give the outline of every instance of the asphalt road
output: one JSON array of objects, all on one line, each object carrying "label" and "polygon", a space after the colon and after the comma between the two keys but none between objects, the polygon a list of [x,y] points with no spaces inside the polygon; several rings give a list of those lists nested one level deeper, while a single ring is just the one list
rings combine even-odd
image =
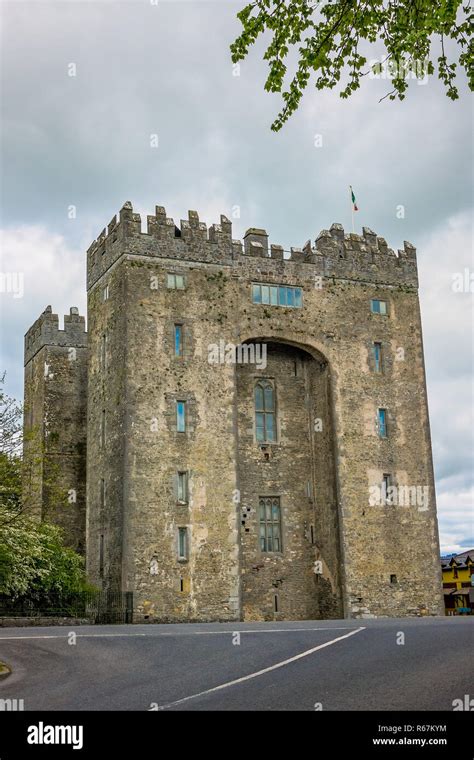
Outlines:
[{"label": "asphalt road", "polygon": [[[453,710],[453,701],[473,694],[473,666],[474,620],[467,618],[348,620],[290,622],[292,623],[106,626],[0,629],[0,659],[12,666],[14,673],[0,683],[0,699],[24,699],[24,710],[254,710]],[[75,643],[70,643],[72,630],[76,635]]]}]

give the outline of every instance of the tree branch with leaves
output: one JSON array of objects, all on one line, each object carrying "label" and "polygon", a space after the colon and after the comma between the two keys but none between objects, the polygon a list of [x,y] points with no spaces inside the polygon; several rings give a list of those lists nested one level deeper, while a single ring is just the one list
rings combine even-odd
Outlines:
[{"label": "tree branch with leaves", "polygon": [[[361,47],[382,43],[385,48],[383,63],[390,60],[396,73],[392,79],[392,89],[385,97],[403,100],[408,86],[407,71],[423,72],[425,76],[434,74],[436,61],[438,76],[445,86],[447,96],[453,100],[459,97],[455,81],[458,68],[465,71],[470,89],[474,90],[474,46],[473,42],[474,16],[470,3],[454,0],[380,0],[374,2],[350,0],[319,1],[299,0],[253,0],[237,14],[243,29],[231,46],[232,61],[236,63],[246,58],[250,48],[263,33],[270,33],[271,39],[264,55],[270,69],[264,86],[268,92],[281,92],[284,104],[272,125],[272,130],[278,131],[299,106],[304,92],[313,74],[317,90],[332,89],[341,84],[340,97],[347,98],[360,87],[361,79],[369,73],[380,73],[381,62],[366,69],[367,55],[360,52]],[[288,70],[287,60],[290,50],[296,50],[298,55],[296,70],[285,86]],[[445,40],[454,41],[456,48],[455,60],[449,61],[445,51]],[[439,56],[434,60],[432,48],[437,39],[439,44]]]}]

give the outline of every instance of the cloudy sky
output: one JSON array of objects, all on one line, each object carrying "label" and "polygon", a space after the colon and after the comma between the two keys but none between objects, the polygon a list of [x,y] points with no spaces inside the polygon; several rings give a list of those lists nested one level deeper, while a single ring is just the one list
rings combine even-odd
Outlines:
[{"label": "cloudy sky", "polygon": [[[23,334],[48,303],[62,315],[74,304],[85,314],[85,249],[127,199],[144,217],[160,204],[178,221],[194,208],[209,225],[239,207],[240,219],[234,219],[234,238],[251,226],[265,227],[274,243],[299,246],[336,220],[351,230],[348,184],[354,187],[360,207],[355,224],[370,226],[396,249],[409,239],[417,248],[442,551],[460,551],[473,547],[473,435],[472,292],[452,289],[456,273],[472,275],[472,112],[467,88],[461,76],[459,101],[449,101],[436,78],[412,83],[403,102],[378,101],[390,88],[390,80],[365,78],[362,88],[350,100],[309,89],[298,112],[278,135],[269,128],[280,107],[280,96],[263,92],[266,69],[259,44],[237,71],[230,61],[229,46],[240,29],[235,14],[245,3],[225,0],[135,0],[127,2],[112,0],[0,1],[2,24],[1,92],[3,109],[1,210],[2,272],[18,272],[24,276],[24,293],[1,292],[1,368],[7,371],[7,391],[20,399],[23,394]],[[150,136],[158,134],[158,147],[151,147]],[[69,218],[69,207],[76,208],[76,219]]]}]

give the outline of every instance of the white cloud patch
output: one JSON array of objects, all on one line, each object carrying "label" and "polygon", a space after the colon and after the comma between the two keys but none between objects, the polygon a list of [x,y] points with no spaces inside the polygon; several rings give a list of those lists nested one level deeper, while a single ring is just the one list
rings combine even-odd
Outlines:
[{"label": "white cloud patch", "polygon": [[86,314],[85,269],[85,257],[82,251],[71,247],[61,235],[53,234],[41,226],[21,226],[0,230],[1,273],[15,273],[23,279],[23,296],[17,299],[12,292],[0,292],[2,369],[7,371],[7,391],[18,398],[22,398],[23,373],[23,335],[47,305],[51,304],[54,312],[59,314],[60,324],[71,306],[78,306],[81,314]]}]

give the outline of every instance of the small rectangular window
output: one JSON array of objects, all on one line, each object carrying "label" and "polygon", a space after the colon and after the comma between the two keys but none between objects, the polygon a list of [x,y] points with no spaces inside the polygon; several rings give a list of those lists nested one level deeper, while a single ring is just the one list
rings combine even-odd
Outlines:
[{"label": "small rectangular window", "polygon": [[188,502],[188,473],[184,471],[178,472],[177,479],[177,497],[179,502],[184,504]]},{"label": "small rectangular window", "polygon": [[177,432],[185,432],[186,428],[186,401],[176,401],[176,416]]},{"label": "small rectangular window", "polygon": [[382,343],[378,342],[373,342],[373,347],[374,369],[376,373],[382,373]]},{"label": "small rectangular window", "polygon": [[178,530],[178,559],[183,560],[188,559],[188,533],[187,528],[181,526]]},{"label": "small rectangular window", "polygon": [[167,289],[185,289],[185,282],[184,275],[169,273],[167,275]]},{"label": "small rectangular window", "polygon": [[395,574],[391,574],[390,577],[390,583],[393,584],[397,584],[397,575]]},{"label": "small rectangular window", "polygon": [[278,305],[278,287],[274,286],[270,286],[270,304],[273,305]]},{"label": "small rectangular window", "polygon": [[261,297],[261,289],[260,285],[258,285],[254,284],[253,286],[252,284],[252,302],[258,304],[262,302]]},{"label": "small rectangular window", "polygon": [[109,286],[108,284],[104,286],[103,293],[103,301],[104,301],[108,300],[109,296]]},{"label": "small rectangular window", "polygon": [[377,299],[371,299],[371,312],[376,313],[383,315],[387,315],[387,305],[386,301],[381,300]]},{"label": "small rectangular window", "polygon": [[387,420],[386,409],[379,408],[377,413],[378,417],[378,431],[379,437],[383,438],[387,438]]},{"label": "small rectangular window", "polygon": [[382,503],[386,505],[391,505],[392,501],[392,497],[391,488],[392,482],[391,475],[385,472],[382,477],[382,483],[381,488],[382,492],[381,497],[382,495]]},{"label": "small rectangular window", "polygon": [[280,306],[286,306],[287,304],[286,292],[287,288],[279,286],[279,294],[278,302]]},{"label": "small rectangular window", "polygon": [[176,357],[183,357],[183,343],[182,324],[175,324],[174,329],[174,348]]}]

